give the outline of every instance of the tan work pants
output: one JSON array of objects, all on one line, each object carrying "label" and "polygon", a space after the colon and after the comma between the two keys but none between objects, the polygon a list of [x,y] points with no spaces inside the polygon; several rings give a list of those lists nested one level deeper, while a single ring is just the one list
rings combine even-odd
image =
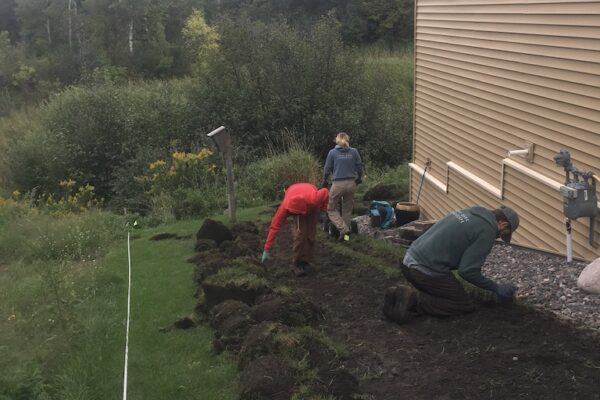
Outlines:
[{"label": "tan work pants", "polygon": [[293,232],[293,262],[296,264],[302,261],[308,263],[312,262],[317,228],[319,211],[304,215],[294,215],[294,223],[292,228]]},{"label": "tan work pants", "polygon": [[329,218],[341,234],[342,233],[350,231],[350,225],[353,206],[354,194],[356,190],[356,184],[353,178],[346,180],[334,181],[329,194],[328,213]]}]

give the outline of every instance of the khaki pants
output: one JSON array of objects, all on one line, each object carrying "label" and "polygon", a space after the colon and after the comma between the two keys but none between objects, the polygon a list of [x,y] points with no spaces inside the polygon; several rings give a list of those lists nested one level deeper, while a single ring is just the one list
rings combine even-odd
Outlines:
[{"label": "khaki pants", "polygon": [[305,215],[295,215],[294,218],[292,230],[293,238],[293,259],[294,265],[302,261],[308,263],[312,261],[316,236],[319,212],[318,211]]},{"label": "khaki pants", "polygon": [[[356,184],[353,178],[346,180],[334,181],[329,194],[328,213],[329,218],[341,234],[342,233],[350,231],[350,225],[353,206],[354,193],[356,189]],[[341,211],[340,208],[340,202],[341,204]]]},{"label": "khaki pants", "polygon": [[404,276],[418,291],[416,304],[412,310],[419,314],[425,314],[443,317],[462,314],[474,311],[475,308],[469,296],[459,282],[451,273],[443,276],[431,276],[414,269],[409,268],[402,264],[401,269]]}]

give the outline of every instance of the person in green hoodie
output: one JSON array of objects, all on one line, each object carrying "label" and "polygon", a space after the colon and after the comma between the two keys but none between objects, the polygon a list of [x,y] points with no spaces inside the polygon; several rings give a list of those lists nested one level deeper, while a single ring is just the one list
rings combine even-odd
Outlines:
[{"label": "person in green hoodie", "polygon": [[519,227],[519,217],[511,207],[503,207],[491,210],[481,207],[475,207],[458,210],[450,213],[438,221],[412,244],[404,257],[401,267],[403,275],[414,287],[401,285],[387,289],[384,298],[383,312],[387,318],[401,324],[406,322],[416,315],[452,316],[474,311],[474,304],[452,272],[456,270],[460,277],[478,287],[495,293],[501,301],[511,301],[517,288],[509,283],[498,283],[482,275],[481,269],[497,238],[509,243],[513,232]]}]

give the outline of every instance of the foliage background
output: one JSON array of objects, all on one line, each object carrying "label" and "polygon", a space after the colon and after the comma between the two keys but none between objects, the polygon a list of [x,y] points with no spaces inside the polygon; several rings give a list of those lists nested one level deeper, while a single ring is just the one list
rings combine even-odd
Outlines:
[{"label": "foliage background", "polygon": [[[247,14],[222,16],[215,28],[201,23],[202,13],[193,13],[184,26],[188,43],[196,43],[194,68],[188,77],[178,79],[131,81],[126,71],[115,66],[95,70],[79,86],[70,86],[52,96],[39,107],[16,112],[0,121],[0,146],[4,147],[0,160],[0,174],[4,188],[23,192],[60,193],[59,182],[70,179],[81,185],[93,185],[96,195],[114,210],[128,209],[145,213],[165,200],[148,197],[145,189],[135,178],[145,174],[150,163],[160,159],[168,159],[175,152],[193,152],[210,145],[204,134],[224,124],[232,135],[235,148],[235,163],[242,172],[251,164],[273,153],[273,145],[291,136],[319,160],[324,159],[338,130],[348,132],[366,162],[378,167],[398,165],[410,157],[412,118],[412,53],[403,51],[390,51],[384,46],[373,46],[367,49],[351,48],[343,43],[343,24],[331,15],[324,16],[304,30],[281,19],[266,22],[250,18]],[[198,208],[191,192],[179,191],[188,209]]]}]

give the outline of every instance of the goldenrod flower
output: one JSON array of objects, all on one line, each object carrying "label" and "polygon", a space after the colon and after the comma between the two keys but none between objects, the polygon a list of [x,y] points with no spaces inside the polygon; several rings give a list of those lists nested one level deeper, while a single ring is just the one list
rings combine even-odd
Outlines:
[{"label": "goldenrod flower", "polygon": [[72,188],[76,183],[74,180],[69,178],[68,180],[60,181],[59,184],[62,187],[64,187],[68,189]]},{"label": "goldenrod flower", "polygon": [[157,160],[149,165],[149,169],[152,170],[162,167],[166,165],[166,162],[163,160]]}]

